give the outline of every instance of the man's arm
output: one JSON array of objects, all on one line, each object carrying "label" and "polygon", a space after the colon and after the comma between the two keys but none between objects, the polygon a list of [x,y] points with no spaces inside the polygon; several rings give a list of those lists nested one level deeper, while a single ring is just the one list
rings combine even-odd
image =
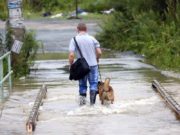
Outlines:
[{"label": "man's arm", "polygon": [[69,62],[70,66],[73,64],[74,60],[75,57],[74,52],[70,52],[69,55]]},{"label": "man's arm", "polygon": [[96,54],[97,62],[99,62],[99,58],[101,57],[102,52],[100,48],[98,48],[100,47],[96,48]]}]

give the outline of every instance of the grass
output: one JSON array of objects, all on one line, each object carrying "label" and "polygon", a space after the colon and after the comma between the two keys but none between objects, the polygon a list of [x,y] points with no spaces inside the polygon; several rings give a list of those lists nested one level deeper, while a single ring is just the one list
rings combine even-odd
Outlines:
[{"label": "grass", "polygon": [[45,18],[43,17],[41,12],[33,12],[25,10],[24,9],[23,16],[25,19],[38,19]]},{"label": "grass", "polygon": [[[45,17],[42,16],[43,12],[33,12],[26,10],[25,10],[23,15],[25,19],[43,19],[45,18],[50,19],[51,16]],[[87,20],[91,20],[93,19],[98,20],[102,19],[108,15],[105,15],[97,13],[89,13],[86,15],[78,15],[78,17],[80,17],[82,19]],[[66,20],[67,19],[69,14],[68,13],[64,13],[61,11],[55,11],[51,13],[53,14],[51,15],[57,15],[55,14],[63,13],[64,15],[64,16],[56,18],[57,19],[61,19],[62,21],[62,19]]]},{"label": "grass", "polygon": [[63,59],[67,59],[68,57],[68,53],[39,53],[36,55],[36,59],[34,60],[52,60]]},{"label": "grass", "polygon": [[[68,59],[68,53],[62,52],[64,53],[40,53],[36,54],[36,56],[35,60],[53,60],[64,59]],[[109,58],[116,57],[112,54],[114,54],[112,51],[108,50],[103,50],[102,58]]]}]

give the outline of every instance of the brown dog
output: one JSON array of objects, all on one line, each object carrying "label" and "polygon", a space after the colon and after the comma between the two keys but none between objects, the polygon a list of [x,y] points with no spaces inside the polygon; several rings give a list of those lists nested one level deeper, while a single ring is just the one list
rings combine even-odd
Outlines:
[{"label": "brown dog", "polygon": [[114,101],[114,93],[113,88],[109,85],[110,83],[110,78],[106,78],[105,81],[106,82],[98,82],[98,89],[99,97],[102,105],[103,103],[104,105],[104,101],[110,101],[112,105]]}]

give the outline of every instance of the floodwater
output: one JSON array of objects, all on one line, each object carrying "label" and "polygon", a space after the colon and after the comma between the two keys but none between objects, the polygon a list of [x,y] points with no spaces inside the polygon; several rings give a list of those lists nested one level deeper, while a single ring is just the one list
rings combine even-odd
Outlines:
[{"label": "floodwater", "polygon": [[[151,87],[152,80],[156,79],[162,83],[162,84],[175,99],[180,103],[180,94],[179,90],[180,86],[180,79],[165,76],[153,66],[143,63],[143,58],[131,53],[126,53],[118,54],[118,52],[115,58],[100,59],[100,70],[103,81],[107,77],[111,77],[111,86],[113,87],[115,94],[115,100],[114,104],[107,106],[102,106],[97,96],[97,103],[93,107],[89,105],[89,97],[87,97],[87,105],[80,107],[78,104],[78,83],[75,81],[68,81],[68,74],[67,70],[68,60],[50,60],[36,61],[33,67],[32,66],[30,75],[15,82],[14,83],[14,91],[6,102],[1,104],[0,123],[0,135],[26,135],[25,124],[38,92],[42,84],[46,84],[48,89],[47,97],[40,109],[40,114],[37,123],[36,129],[33,135],[98,135],[155,135],[180,135],[180,123],[176,118],[173,112],[171,111],[160,97]],[[74,28],[71,26],[76,26],[77,21],[75,24],[71,22],[66,26],[62,24],[64,31],[72,33],[67,37],[62,34],[62,38],[67,41],[58,47],[57,41],[61,43],[61,38],[57,39],[56,34],[52,34],[54,36],[50,36],[53,30],[49,28],[54,28],[50,22],[47,22],[47,24],[43,24],[42,29],[37,29],[37,38],[42,41],[49,42],[47,46],[45,44],[46,51],[49,52],[54,51],[48,49],[51,40],[56,44],[51,44],[57,47],[61,51],[67,51],[69,39],[73,36]],[[27,22],[33,26],[40,25],[39,22]],[[60,28],[54,32],[58,34],[62,30]],[[89,23],[88,26],[97,26],[93,23]]]},{"label": "floodwater", "polygon": [[[55,52],[67,52],[67,45],[68,45],[71,38],[76,35],[76,27],[78,22],[82,22],[82,21],[82,20],[68,20],[60,21],[56,20],[52,21],[52,20],[49,21],[47,20],[43,22],[38,20],[36,21],[27,21],[26,24],[27,28],[34,31],[35,30],[37,37],[36,37],[38,41],[42,42],[44,45],[44,46],[39,48],[39,52],[50,52],[48,53]],[[94,21],[90,21],[90,20],[88,21],[83,21],[84,22],[86,22],[88,27],[88,30],[89,34],[94,35],[95,35],[98,30],[99,32],[99,28],[96,24],[100,22],[98,20]]]}]

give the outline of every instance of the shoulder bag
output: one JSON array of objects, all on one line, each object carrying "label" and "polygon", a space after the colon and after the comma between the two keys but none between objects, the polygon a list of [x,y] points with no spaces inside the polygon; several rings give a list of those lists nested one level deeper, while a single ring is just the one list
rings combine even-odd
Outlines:
[{"label": "shoulder bag", "polygon": [[83,56],[81,51],[79,47],[75,37],[73,38],[77,49],[79,51],[80,57],[81,58],[79,58],[71,65],[70,70],[70,74],[69,79],[72,80],[79,80],[86,76],[90,71],[90,68],[86,60]]}]

